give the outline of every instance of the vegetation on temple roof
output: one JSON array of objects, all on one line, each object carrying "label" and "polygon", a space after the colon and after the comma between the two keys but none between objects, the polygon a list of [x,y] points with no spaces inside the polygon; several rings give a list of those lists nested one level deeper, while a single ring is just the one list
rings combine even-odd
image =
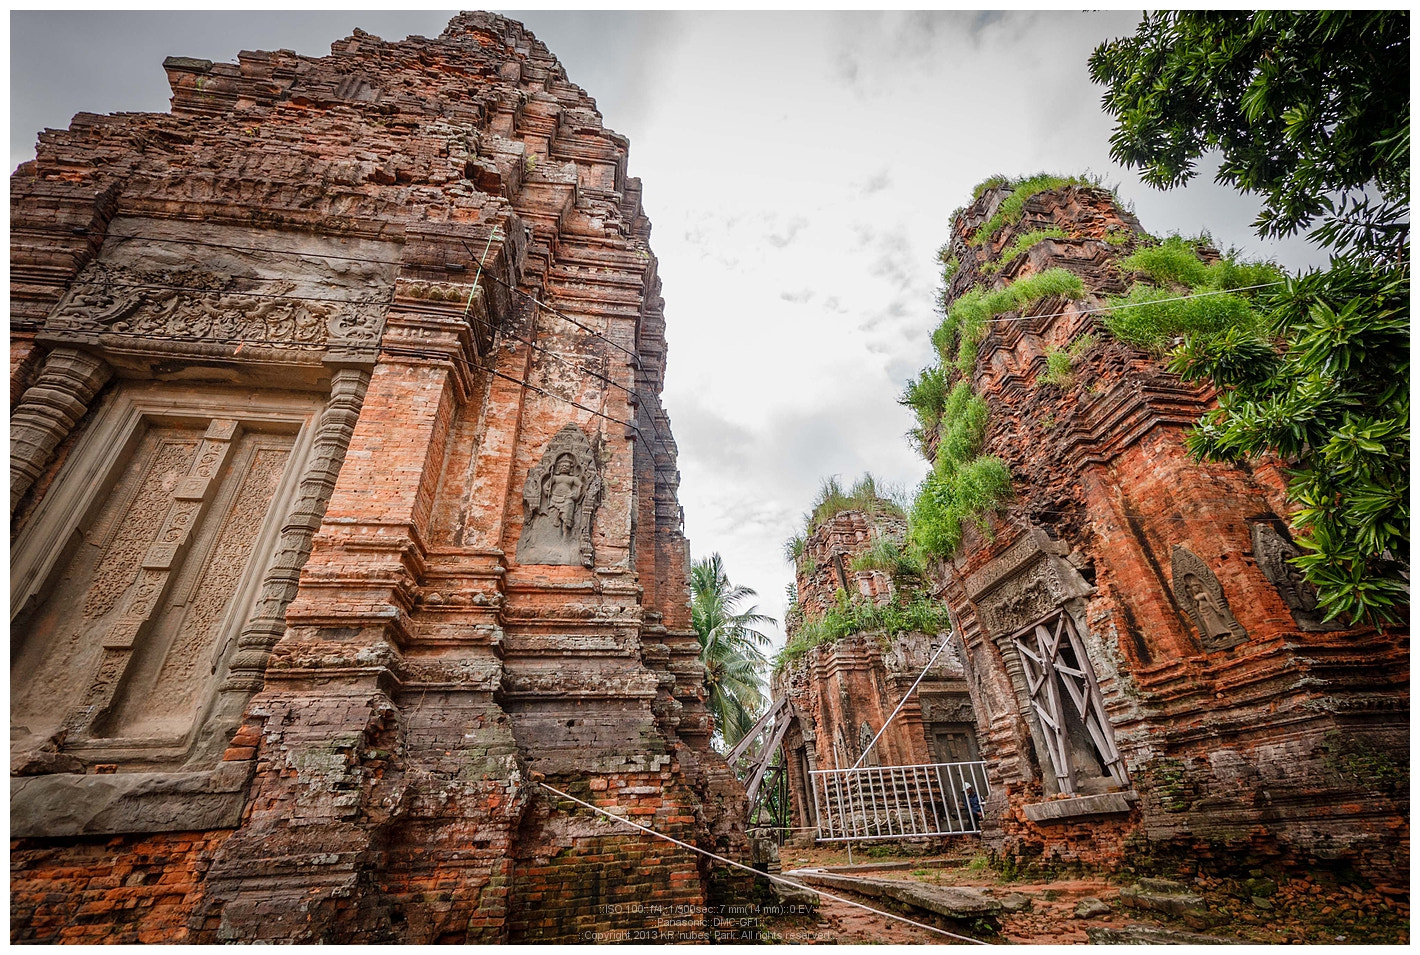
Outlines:
[{"label": "vegetation on temple roof", "polygon": [[807,539],[820,527],[839,514],[849,511],[860,511],[868,515],[885,514],[902,518],[907,515],[901,504],[894,500],[892,490],[880,484],[871,473],[866,473],[845,491],[836,475],[825,479],[821,484],[813,505],[803,518],[804,523],[801,531],[785,542],[785,559],[795,564],[802,557]]},{"label": "vegetation on temple roof", "polygon": [[1198,254],[1196,241],[1173,236],[1156,245],[1142,247],[1117,263],[1122,273],[1140,272],[1150,283],[1136,282],[1125,295],[1108,298],[1109,311],[1101,313],[1103,323],[1115,337],[1160,356],[1170,353],[1186,335],[1197,337],[1200,343],[1220,335],[1243,335],[1262,342],[1270,339],[1267,323],[1257,303],[1268,288],[1281,284],[1285,277],[1281,269],[1271,262],[1238,262],[1230,255],[1208,264]]},{"label": "vegetation on temple roof", "polygon": [[[1187,11],[1149,14],[1131,36],[1100,45],[1089,60],[1093,80],[1107,87],[1103,105],[1119,121],[1111,141],[1112,156],[1163,189],[1196,176],[1198,159],[1212,150],[1221,158],[1216,179],[1264,199],[1255,227],[1262,237],[1302,233],[1331,255],[1329,267],[1292,278],[1248,307],[1256,316],[1229,324],[1215,315],[1170,315],[1137,308],[1142,337],[1162,337],[1165,323],[1185,334],[1170,366],[1188,380],[1208,380],[1219,389],[1218,406],[1189,438],[1189,449],[1206,461],[1237,461],[1274,453],[1289,465],[1288,497],[1299,509],[1290,517],[1304,554],[1292,561],[1314,586],[1328,615],[1375,621],[1402,619],[1409,601],[1409,524],[1410,18],[1406,11],[1271,11],[1247,15]],[[1198,269],[1180,257],[1187,285]]]},{"label": "vegetation on temple roof", "polygon": [[973,201],[990,189],[1004,186],[1013,191],[1000,202],[995,212],[973,235],[968,241],[970,245],[981,246],[1002,227],[1019,221],[1023,215],[1025,203],[1033,196],[1072,185],[1078,185],[1099,188],[1102,184],[1100,178],[1087,175],[1062,176],[1045,173],[1038,174],[1013,180],[1003,176],[993,176],[977,185],[973,191]]},{"label": "vegetation on temple roof", "polygon": [[788,642],[774,657],[772,667],[776,674],[803,657],[816,646],[839,641],[848,636],[860,633],[876,633],[885,640],[908,633],[916,632],[934,634],[947,631],[950,627],[946,606],[923,591],[911,592],[905,601],[893,600],[880,604],[866,598],[851,599],[844,591],[838,590],[836,604],[822,616],[805,619]]}]

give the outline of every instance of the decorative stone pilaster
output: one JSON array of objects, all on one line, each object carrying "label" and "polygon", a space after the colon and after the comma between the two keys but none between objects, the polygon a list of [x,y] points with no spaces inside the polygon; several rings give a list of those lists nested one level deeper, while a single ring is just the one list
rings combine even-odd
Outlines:
[{"label": "decorative stone pilaster", "polygon": [[57,348],[46,357],[38,379],[24,394],[11,419],[10,508],[11,513],[48,464],[56,447],[71,431],[87,410],[90,402],[112,375],[112,369],[103,360],[73,348]]}]

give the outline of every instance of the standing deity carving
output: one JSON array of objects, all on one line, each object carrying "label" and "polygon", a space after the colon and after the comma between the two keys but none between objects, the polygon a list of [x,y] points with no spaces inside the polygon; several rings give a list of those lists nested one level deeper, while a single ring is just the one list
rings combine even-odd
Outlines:
[{"label": "standing deity carving", "polygon": [[1302,629],[1313,631],[1337,629],[1341,625],[1324,621],[1322,611],[1318,609],[1317,595],[1313,586],[1306,581],[1301,571],[1291,560],[1300,554],[1299,549],[1270,523],[1254,523],[1251,528],[1254,559],[1266,578],[1276,588],[1295,620]]},{"label": "standing deity carving", "polygon": [[1246,631],[1231,612],[1217,578],[1202,560],[1182,545],[1173,547],[1172,576],[1174,594],[1180,606],[1187,612],[1200,633],[1205,650],[1223,649],[1241,643],[1246,636]]},{"label": "standing deity carving", "polygon": [[590,442],[577,426],[568,424],[552,438],[537,465],[529,471],[523,490],[524,523],[517,547],[517,559],[520,564],[581,565],[591,568],[594,564],[591,536],[591,517],[600,501],[602,484]]}]

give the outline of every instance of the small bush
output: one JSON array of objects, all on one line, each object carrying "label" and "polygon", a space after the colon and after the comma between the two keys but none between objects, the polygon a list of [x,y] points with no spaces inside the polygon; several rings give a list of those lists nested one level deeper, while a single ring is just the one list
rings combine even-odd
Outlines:
[{"label": "small bush", "polygon": [[1071,357],[1067,349],[1048,349],[1046,353],[1046,371],[1037,379],[1040,383],[1052,385],[1063,388],[1069,387],[1073,382],[1073,376],[1071,370]]},{"label": "small bush", "polygon": [[1115,337],[1160,356],[1167,352],[1184,336],[1199,334],[1206,336],[1223,332],[1231,328],[1239,328],[1262,336],[1266,333],[1264,317],[1243,297],[1227,292],[1199,297],[1180,298],[1176,292],[1138,284],[1126,295],[1108,299],[1111,310],[1103,314],[1103,323]]},{"label": "small bush", "polygon": [[941,418],[946,405],[946,374],[944,369],[939,366],[934,366],[922,370],[916,381],[909,381],[898,403],[912,409],[916,415],[923,431],[929,431],[936,427]]},{"label": "small bush", "polygon": [[1008,501],[1011,495],[1010,473],[1005,464],[994,456],[977,457],[961,465],[952,465],[939,454],[937,465],[921,487],[909,517],[909,536],[914,545],[926,554],[944,557],[954,553],[961,543],[965,522],[970,520],[983,530],[989,528],[985,516]]},{"label": "small bush", "polygon": [[978,346],[989,322],[997,316],[1012,311],[1023,310],[1043,299],[1056,294],[1075,299],[1085,296],[1084,287],[1079,277],[1061,267],[1021,278],[1000,289],[989,291],[973,289],[962,295],[952,304],[943,321],[933,333],[932,342],[945,360],[954,341],[957,347],[955,362],[958,372],[968,377],[974,369]]},{"label": "small bush", "polygon": [[1045,356],[1047,367],[1045,372],[1039,376],[1038,383],[1064,388],[1070,387],[1075,382],[1072,369],[1073,361],[1095,344],[1098,339],[1091,333],[1085,333],[1066,348],[1047,348]]},{"label": "small bush", "polygon": [[1160,285],[1181,285],[1191,288],[1200,287],[1207,283],[1209,269],[1199,258],[1194,246],[1181,237],[1174,236],[1166,239],[1158,245],[1139,249],[1118,262],[1120,270],[1126,272],[1141,272]]},{"label": "small bush", "polygon": [[805,517],[805,537],[836,515],[845,511],[856,510],[872,513],[886,513],[901,517],[906,516],[903,507],[892,498],[893,491],[887,487],[881,487],[871,473],[866,473],[845,492],[835,475],[823,481],[813,507]]},{"label": "small bush", "polygon": [[951,629],[946,607],[922,592],[912,593],[906,601],[893,601],[880,605],[866,598],[850,598],[840,590],[837,601],[822,617],[806,619],[796,634],[774,658],[773,667],[775,673],[806,655],[813,647],[840,640],[855,633],[879,632],[889,638],[910,632],[941,633]]},{"label": "small bush", "polygon": [[1011,181],[1008,177],[1002,174],[995,174],[978,183],[972,190],[972,197],[973,201],[977,200],[987,191],[998,186],[1009,184]]},{"label": "small bush", "polygon": [[1228,291],[1253,289],[1282,282],[1285,278],[1283,271],[1273,262],[1238,262],[1231,255],[1208,267],[1207,287]]},{"label": "small bush", "polygon": [[948,397],[941,420],[941,438],[938,449],[937,462],[945,457],[952,467],[959,467],[978,454],[983,444],[988,411],[985,401],[973,392],[968,381],[959,381]]},{"label": "small bush", "polygon": [[925,567],[919,557],[903,547],[901,539],[886,535],[879,535],[869,548],[854,558],[849,567],[854,571],[881,571],[889,574],[895,582],[904,583],[920,580],[925,574]]},{"label": "small bush", "polygon": [[942,281],[944,285],[949,284],[951,280],[958,270],[960,264],[957,258],[954,256],[947,259],[943,264]]}]

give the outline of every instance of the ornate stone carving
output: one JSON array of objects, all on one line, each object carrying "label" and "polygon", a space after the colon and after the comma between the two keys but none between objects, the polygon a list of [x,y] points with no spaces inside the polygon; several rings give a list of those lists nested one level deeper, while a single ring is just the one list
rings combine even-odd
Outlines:
[{"label": "ornate stone carving", "polygon": [[[312,537],[323,516],[350,441],[369,382],[369,373],[356,369],[340,369],[333,372],[331,394],[319,420],[310,459],[299,484],[298,495],[283,526],[282,533],[258,595],[256,606],[237,640],[237,648],[221,688],[226,703],[238,716],[247,696],[262,687],[269,653],[285,631],[285,609],[296,593],[300,571],[310,553]],[[225,642],[214,648],[210,664],[214,673],[230,648]]]},{"label": "ornate stone carving", "polygon": [[101,523],[95,530],[105,531],[98,543],[104,550],[92,583],[84,598],[83,617],[93,619],[107,615],[131,586],[147,551],[158,538],[169,509],[171,492],[179,480],[190,468],[199,444],[191,432],[160,431],[154,430],[151,439],[156,445],[150,463],[140,464],[144,477],[135,497],[122,515],[122,520],[115,520],[108,530]]},{"label": "ornate stone carving", "polygon": [[291,452],[287,446],[267,446],[276,440],[275,435],[257,443],[237,493],[197,579],[201,581],[184,599],[188,606],[183,615],[181,626],[164,658],[154,685],[139,699],[127,699],[119,718],[119,735],[133,735],[136,728],[154,731],[192,719],[194,704],[206,701],[205,685],[212,677],[203,657],[211,652],[219,637],[222,621],[245,573],[262,526]]},{"label": "ornate stone carving", "polygon": [[1254,557],[1264,575],[1275,587],[1291,612],[1294,619],[1304,630],[1322,630],[1337,629],[1340,625],[1323,621],[1323,614],[1318,608],[1316,591],[1304,578],[1300,569],[1290,562],[1301,551],[1270,523],[1253,523],[1251,533]]},{"label": "ornate stone carving", "polygon": [[992,594],[990,601],[981,605],[981,614],[989,629],[1000,635],[1007,635],[1048,614],[1060,604],[1047,564],[1043,561],[1033,566],[1028,573],[1007,581]]},{"label": "ornate stone carving", "polygon": [[193,341],[249,342],[299,348],[324,347],[329,340],[350,344],[373,344],[379,332],[387,301],[367,294],[344,302],[291,294],[297,283],[282,280],[247,289],[239,277],[187,267],[172,269],[144,269],[94,262],[79,276],[70,292],[45,323],[48,331],[74,330]]},{"label": "ornate stone carving", "polygon": [[590,443],[579,427],[569,424],[561,429],[550,441],[539,463],[530,470],[524,485],[524,523],[517,547],[517,559],[520,564],[582,565],[591,569],[594,559],[591,537],[591,518],[600,500],[602,483]]},{"label": "ornate stone carving", "polygon": [[1053,540],[1039,527],[1030,529],[985,566],[964,580],[968,595],[975,602],[982,626],[1000,640],[1052,612],[1072,598],[1089,598],[1095,591],[1067,559],[1068,547],[1061,542]]},{"label": "ornate stone carving", "polygon": [[10,469],[11,476],[10,507],[12,515],[16,506],[49,462],[55,448],[69,433],[84,414],[96,393],[111,378],[112,370],[105,362],[86,353],[70,348],[57,348],[46,357],[38,381],[24,393],[11,418]]},{"label": "ornate stone carving", "polygon": [[1172,554],[1172,578],[1174,594],[1179,605],[1187,612],[1199,631],[1205,650],[1215,650],[1235,646],[1246,639],[1246,631],[1231,613],[1221,586],[1212,572],[1202,560],[1182,545],[1175,545]]}]

